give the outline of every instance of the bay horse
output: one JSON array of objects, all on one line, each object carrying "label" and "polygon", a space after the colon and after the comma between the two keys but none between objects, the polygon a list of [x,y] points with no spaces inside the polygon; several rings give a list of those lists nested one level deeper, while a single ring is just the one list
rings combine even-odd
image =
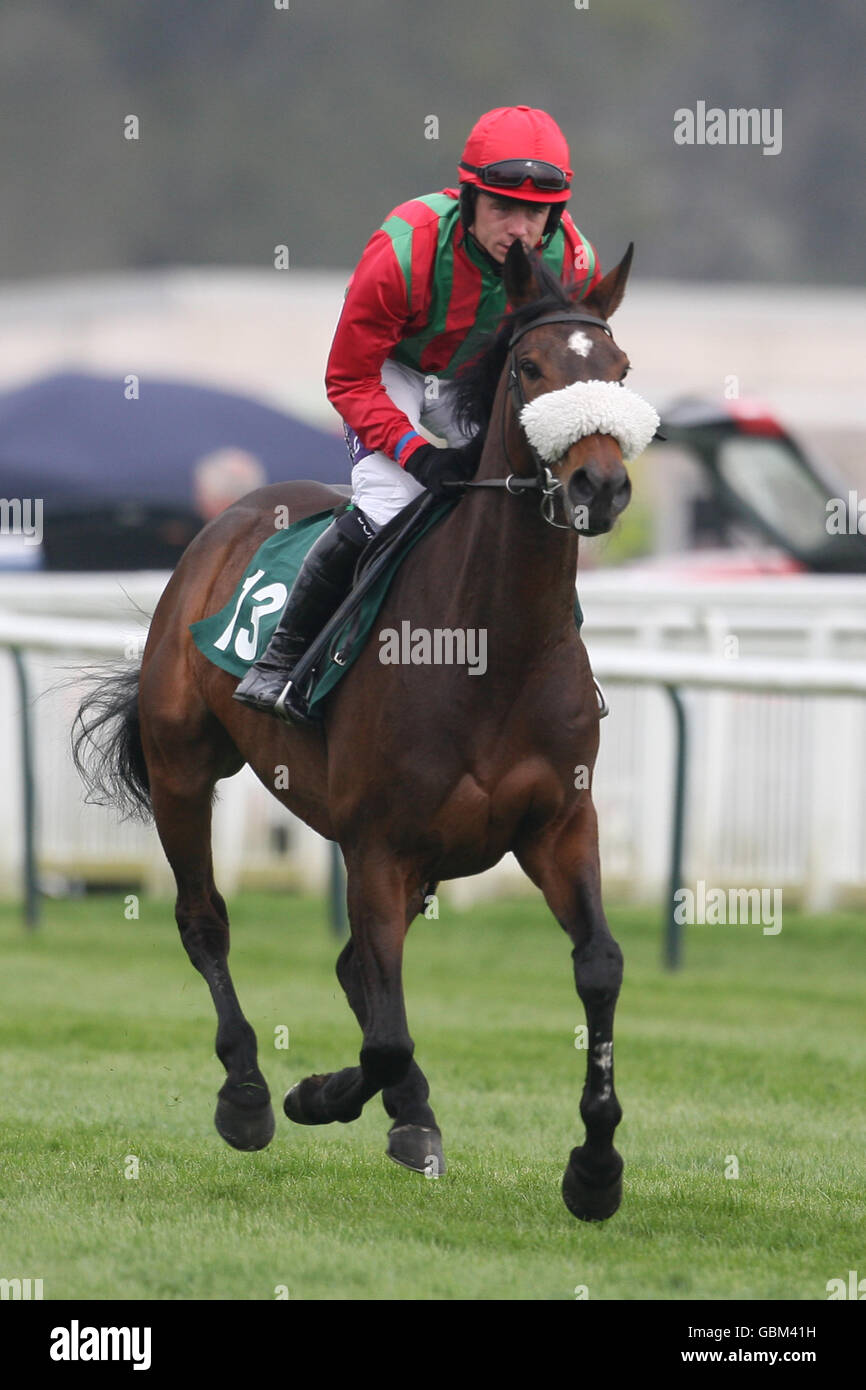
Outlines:
[{"label": "bay horse", "polygon": [[[572,943],[574,974],[588,1028],[587,1071],[580,1106],[586,1141],[571,1151],[561,1189],[569,1212],[586,1221],[611,1217],[620,1203],[622,1161],[612,1142],[622,1112],[614,1090],[613,1025],[623,960],[602,908],[596,817],[590,786],[599,740],[599,710],[590,665],[573,618],[579,535],[608,531],[630,497],[621,443],[599,428],[561,446],[539,482],[539,457],[521,424],[521,408],[577,382],[621,383],[629,365],[606,323],[623,298],[633,248],[580,303],[516,242],[502,269],[510,310],[499,332],[459,387],[465,423],[487,431],[476,478],[445,518],[408,553],[389,590],[378,619],[382,629],[397,630],[408,615],[413,629],[486,630],[488,667],[482,676],[455,665],[384,665],[373,638],[329,697],[322,724],[293,727],[234,702],[235,677],[208,662],[193,643],[189,626],[227,604],[254,552],[274,532],[275,512],[288,506],[294,522],[346,500],[325,485],[297,482],[264,487],[244,497],[203,528],[184,553],[155,610],[139,671],[128,671],[83,700],[74,731],[75,758],[90,788],[120,807],[152,814],[177,885],[176,918],[184,948],[210,988],[218,1019],[216,1051],[227,1072],[214,1115],[217,1131],[234,1148],[253,1151],[270,1143],[275,1126],[267,1083],[258,1065],[256,1036],[241,1010],[228,967],[229,919],[211,863],[211,808],[216,784],[248,763],[273,796],[323,836],[338,843],[345,858],[350,935],[335,970],[363,1033],[359,1065],[301,1080],[284,1099],[288,1118],[305,1125],[352,1121],[378,1091],[390,1120],[388,1154],[417,1172],[444,1171],[441,1137],[407,1024],[401,976],[403,945],[409,925],[440,881],[480,873],[512,850]],[[289,767],[288,787],[275,785],[275,768]]]}]

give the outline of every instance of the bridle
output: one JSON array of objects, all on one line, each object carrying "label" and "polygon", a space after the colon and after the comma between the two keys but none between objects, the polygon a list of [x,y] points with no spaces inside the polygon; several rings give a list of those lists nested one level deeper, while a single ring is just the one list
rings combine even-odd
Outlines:
[{"label": "bridle", "polygon": [[[572,527],[556,521],[554,515],[557,496],[563,486],[527,438],[526,442],[536,470],[534,478],[510,472],[505,478],[461,481],[451,485],[456,488],[503,488],[512,495],[535,491],[541,493],[540,509],[545,521],[558,529],[572,530]],[[506,406],[509,393],[518,419],[527,402],[516,361],[516,347],[526,334],[548,324],[557,323],[585,324],[601,328],[610,338],[614,336],[607,322],[594,316],[573,311],[563,311],[542,316],[516,330],[509,341],[509,392],[504,394],[501,427],[503,449],[509,468],[514,469],[508,448],[506,421]]]}]

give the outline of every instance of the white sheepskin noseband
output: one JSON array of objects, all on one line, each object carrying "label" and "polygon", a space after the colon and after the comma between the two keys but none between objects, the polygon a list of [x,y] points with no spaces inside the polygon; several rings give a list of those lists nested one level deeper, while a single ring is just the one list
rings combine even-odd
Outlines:
[{"label": "white sheepskin noseband", "polygon": [[617,439],[625,462],[638,458],[655,434],[660,422],[656,411],[640,396],[615,382],[594,381],[575,383],[545,394],[526,404],[520,412],[520,421],[531,445],[546,463],[552,464],[563,458],[569,447],[579,439],[595,434],[607,434]]}]

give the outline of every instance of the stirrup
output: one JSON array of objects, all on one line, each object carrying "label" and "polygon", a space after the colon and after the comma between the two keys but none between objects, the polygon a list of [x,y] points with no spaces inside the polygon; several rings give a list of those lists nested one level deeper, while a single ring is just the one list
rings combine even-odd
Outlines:
[{"label": "stirrup", "polygon": [[599,708],[599,719],[602,719],[610,713],[610,708],[606,701],[603,691],[597,679],[593,675],[593,682],[595,687]]},{"label": "stirrup", "polygon": [[296,688],[293,681],[289,679],[269,712],[290,725],[313,726],[320,722],[319,717],[310,713],[307,701]]}]

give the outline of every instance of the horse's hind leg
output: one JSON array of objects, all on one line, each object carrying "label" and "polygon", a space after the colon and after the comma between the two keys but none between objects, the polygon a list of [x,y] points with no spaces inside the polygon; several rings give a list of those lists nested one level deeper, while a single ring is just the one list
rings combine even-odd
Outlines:
[{"label": "horse's hind leg", "polygon": [[[388,1153],[391,1158],[406,1167],[437,1177],[446,1171],[441,1135],[433,1112],[428,1103],[429,1087],[426,1077],[413,1057],[404,1080],[382,1090],[382,1100],[387,1113],[393,1122],[388,1135]],[[337,960],[336,973],[362,1029],[365,1025],[366,1009],[355,943],[350,939]],[[409,912],[409,920],[416,914]]]},{"label": "horse's hind leg", "polygon": [[267,1085],[258,1066],[256,1036],[241,1010],[227,964],[230,934],[226,906],[214,883],[211,850],[211,806],[215,779],[212,758],[201,740],[181,746],[180,739],[163,738],[147,752],[152,801],[158,832],[177,883],[176,918],[184,948],[209,986],[218,1017],[216,1051],[228,1074],[219,1095],[214,1124],[221,1136],[236,1149],[255,1150],[265,1147],[274,1135],[274,1118]]},{"label": "horse's hind leg", "polygon": [[587,1073],[579,1110],[587,1131],[584,1145],[572,1149],[562,1186],[564,1202],[574,1216],[587,1221],[605,1220],[619,1208],[622,1189],[622,1159],[613,1146],[613,1136],[622,1114],[614,1089],[613,1052],[614,1013],[622,979],[622,952],[611,934],[602,909],[595,810],[587,792],[567,824],[515,852],[525,870],[541,888],[549,906],[573,943],[572,957],[577,991],[584,1006],[587,1025]]}]

